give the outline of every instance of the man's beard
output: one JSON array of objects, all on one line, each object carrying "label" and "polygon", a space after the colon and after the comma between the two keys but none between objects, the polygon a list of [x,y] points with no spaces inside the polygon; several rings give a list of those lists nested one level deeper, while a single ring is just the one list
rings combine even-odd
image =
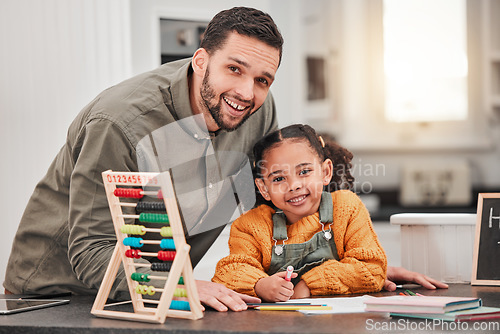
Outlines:
[{"label": "man's beard", "polygon": [[[212,104],[209,102],[215,99],[216,95],[214,91],[209,82],[209,68],[207,68],[200,91],[203,102],[210,113],[212,117],[220,129],[230,132],[236,130],[252,115],[251,111],[245,114],[239,123],[233,125],[224,123],[223,116],[221,112],[222,95],[217,104]],[[249,109],[252,110],[254,107],[253,102]]]}]

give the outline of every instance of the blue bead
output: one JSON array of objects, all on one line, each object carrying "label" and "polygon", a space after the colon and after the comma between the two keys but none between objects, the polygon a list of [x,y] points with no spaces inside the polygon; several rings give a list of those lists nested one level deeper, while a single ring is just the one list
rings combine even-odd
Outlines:
[{"label": "blue bead", "polygon": [[190,309],[190,307],[189,302],[185,301],[173,300],[172,301],[170,305],[170,309],[180,310],[184,310],[189,311]]},{"label": "blue bead", "polygon": [[126,246],[130,246],[135,248],[139,248],[143,246],[142,240],[143,240],[142,238],[130,237],[126,237],[128,238],[124,238],[123,243]]},{"label": "blue bead", "polygon": [[173,239],[162,239],[160,243],[160,247],[163,249],[168,249],[175,250],[175,244]]}]

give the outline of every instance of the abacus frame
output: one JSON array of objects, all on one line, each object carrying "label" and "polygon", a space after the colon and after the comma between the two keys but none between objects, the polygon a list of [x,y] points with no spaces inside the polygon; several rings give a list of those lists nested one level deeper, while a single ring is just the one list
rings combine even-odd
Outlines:
[{"label": "abacus frame", "polygon": [[[180,215],[170,174],[169,172],[155,173],[125,172],[114,172],[109,170],[102,173],[103,180],[117,240],[115,248],[92,308],[91,313],[98,317],[156,323],[164,323],[167,317],[180,318],[195,320],[203,317],[203,311],[194,279],[189,253],[190,247],[186,242]],[[136,293],[135,289],[139,283],[131,279],[131,275],[135,271],[134,260],[125,256],[126,247],[123,243],[124,235],[121,231],[122,226],[125,225],[121,203],[114,193],[117,186],[155,186],[160,187],[171,227],[176,250],[176,254],[159,300],[157,307],[146,307],[142,295]],[[128,312],[105,309],[107,300],[121,264],[123,264],[134,312]],[[177,310],[169,308],[174,296],[175,289],[182,275],[190,310]]]}]

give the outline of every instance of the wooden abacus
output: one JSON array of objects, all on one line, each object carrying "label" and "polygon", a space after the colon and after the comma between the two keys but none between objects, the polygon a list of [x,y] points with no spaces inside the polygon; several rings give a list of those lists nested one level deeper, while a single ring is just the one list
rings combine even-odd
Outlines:
[{"label": "wooden abacus", "polygon": [[[189,253],[190,247],[186,242],[170,174],[166,172],[160,173],[141,173],[104,171],[102,175],[116,235],[117,241],[114,251],[92,308],[91,313],[99,317],[157,323],[164,323],[167,317],[183,318],[195,320],[204,317],[193,275]],[[106,304],[110,292],[119,269],[122,263],[132,300],[120,303]],[[164,200],[161,202],[143,202],[133,203],[119,200],[122,198],[141,198],[147,194]],[[141,222],[156,223],[162,224],[162,228],[147,228],[141,225],[125,224],[125,218],[137,219]],[[158,233],[165,239],[159,240],[146,240],[130,235],[143,235],[147,232]],[[123,214],[123,207],[135,207],[137,211],[152,211],[156,213],[141,212],[137,215]],[[159,274],[151,275],[135,271],[141,267],[148,267],[157,273],[168,272],[168,276]],[[132,303],[134,311],[112,310],[113,307],[125,303]],[[143,256],[153,256],[164,262],[152,263],[135,261]],[[157,252],[142,252],[138,249],[146,244],[159,248]],[[152,280],[166,282],[160,287],[150,286],[140,283]],[[146,295],[151,296],[157,293],[161,294],[160,299],[145,298]]]}]

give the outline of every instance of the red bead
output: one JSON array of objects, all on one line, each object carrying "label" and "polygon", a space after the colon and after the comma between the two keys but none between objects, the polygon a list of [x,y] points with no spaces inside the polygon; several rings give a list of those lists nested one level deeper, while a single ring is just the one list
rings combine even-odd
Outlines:
[{"label": "red bead", "polygon": [[157,254],[158,259],[159,259],[163,261],[173,261],[176,253],[175,251],[158,251],[158,256]]},{"label": "red bead", "polygon": [[135,198],[141,198],[143,197],[143,193],[142,189],[124,188],[116,188],[114,191],[114,195],[118,197]]},{"label": "red bead", "polygon": [[129,249],[125,251],[125,255],[130,258],[137,258],[137,259],[141,257],[139,254],[139,251],[136,249]]}]

